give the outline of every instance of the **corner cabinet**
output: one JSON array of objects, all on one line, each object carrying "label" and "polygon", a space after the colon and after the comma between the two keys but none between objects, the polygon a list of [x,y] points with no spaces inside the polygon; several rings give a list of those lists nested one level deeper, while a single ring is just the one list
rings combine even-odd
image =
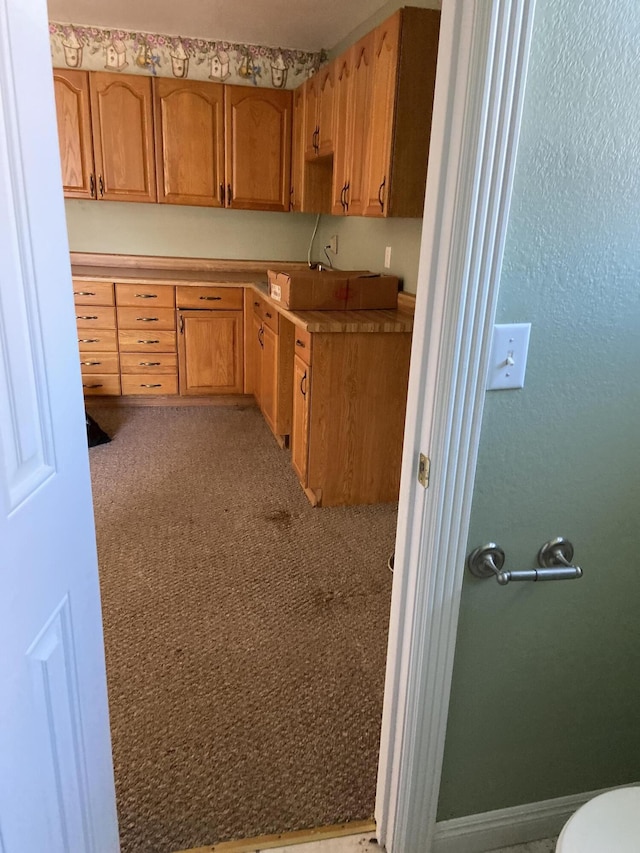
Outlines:
[{"label": "corner cabinet", "polygon": [[238,209],[288,211],[290,207],[291,184],[290,180],[291,164],[292,92],[283,90],[257,89],[240,86],[227,86],[225,94],[225,122],[226,206]]}]

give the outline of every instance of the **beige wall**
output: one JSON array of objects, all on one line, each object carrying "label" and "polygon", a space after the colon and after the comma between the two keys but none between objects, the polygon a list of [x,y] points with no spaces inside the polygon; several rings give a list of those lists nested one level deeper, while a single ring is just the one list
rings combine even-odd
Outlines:
[{"label": "beige wall", "polygon": [[[70,247],[72,251],[257,260],[282,260],[305,261],[316,217],[308,214],[223,210],[185,206],[66,200],[66,210]],[[392,265],[389,271],[403,278],[405,290],[415,293],[416,289],[421,220],[410,219],[373,221],[359,217],[337,217],[323,216],[320,220],[312,257],[313,261],[326,260],[322,249],[332,234],[339,235],[339,253],[333,265],[342,268],[363,268],[382,273],[385,245],[392,245]]]}]

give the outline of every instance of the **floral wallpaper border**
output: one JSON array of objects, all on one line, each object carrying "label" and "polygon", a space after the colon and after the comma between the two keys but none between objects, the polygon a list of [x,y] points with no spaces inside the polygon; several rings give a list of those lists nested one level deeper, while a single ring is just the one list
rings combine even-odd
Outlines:
[{"label": "floral wallpaper border", "polygon": [[204,80],[279,88],[294,88],[317,71],[326,58],[326,51],[316,53],[254,45],[103,28],[51,22],[49,26],[53,66],[90,70],[101,70],[187,79]]}]

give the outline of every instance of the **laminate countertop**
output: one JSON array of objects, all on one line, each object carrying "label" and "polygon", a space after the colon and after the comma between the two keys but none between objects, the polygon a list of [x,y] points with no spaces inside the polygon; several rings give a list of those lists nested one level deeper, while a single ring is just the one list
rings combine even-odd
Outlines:
[{"label": "laminate countertop", "polygon": [[[109,265],[101,255],[101,263],[74,263],[72,257],[72,274],[74,279],[136,284],[148,283],[187,286],[195,286],[206,284],[224,287],[237,287],[252,288],[285,318],[311,333],[324,333],[411,332],[413,328],[413,311],[414,297],[410,294],[399,294],[399,308],[394,310],[381,309],[341,311],[312,310],[308,311],[290,311],[268,295],[266,272],[253,266],[247,269],[187,269],[183,258],[175,268],[166,267],[158,268],[151,266]],[[272,261],[268,266],[278,268],[282,265]]]}]

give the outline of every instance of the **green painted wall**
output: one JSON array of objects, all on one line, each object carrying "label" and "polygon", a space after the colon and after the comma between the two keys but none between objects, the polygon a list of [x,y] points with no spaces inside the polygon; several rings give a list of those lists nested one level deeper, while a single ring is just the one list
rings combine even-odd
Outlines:
[{"label": "green painted wall", "polygon": [[458,635],[439,812],[440,820],[640,780],[640,629],[640,53],[640,18],[637,0],[538,0],[528,84],[498,311],[498,322],[529,321],[533,323],[525,389],[487,394],[468,549],[494,539],[505,548],[508,568],[532,568],[540,544],[559,534],[572,540],[585,575],[580,581],[500,587],[492,580],[465,579]]}]

